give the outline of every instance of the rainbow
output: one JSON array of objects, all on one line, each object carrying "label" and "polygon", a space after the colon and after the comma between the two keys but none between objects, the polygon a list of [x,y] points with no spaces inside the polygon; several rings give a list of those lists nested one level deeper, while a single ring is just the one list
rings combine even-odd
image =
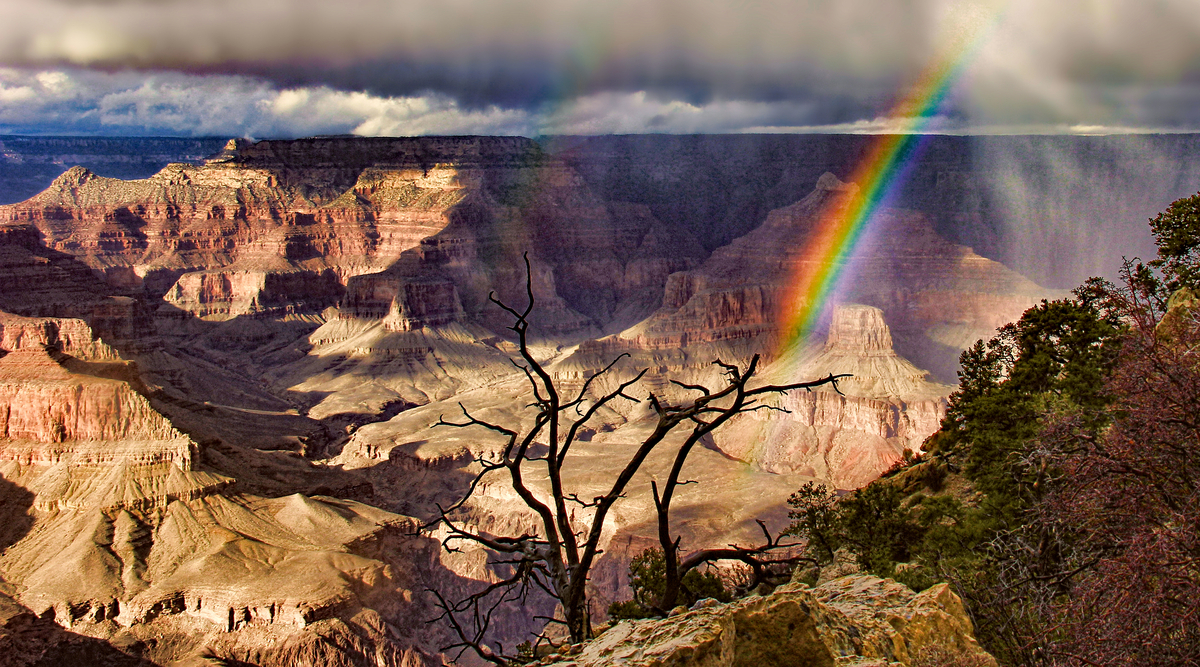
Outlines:
[{"label": "rainbow", "polygon": [[[926,131],[990,29],[979,29],[973,37],[966,32],[922,73],[908,95],[893,107],[888,117],[901,119],[901,126],[893,133],[876,135],[849,178],[858,188],[840,192],[829,201],[820,214],[816,230],[803,249],[782,297],[776,319],[781,335],[777,353],[781,353],[806,339],[820,321],[829,306],[855,248],[877,214],[897,194],[927,137]],[[997,12],[987,28],[994,27],[1000,17]]]}]

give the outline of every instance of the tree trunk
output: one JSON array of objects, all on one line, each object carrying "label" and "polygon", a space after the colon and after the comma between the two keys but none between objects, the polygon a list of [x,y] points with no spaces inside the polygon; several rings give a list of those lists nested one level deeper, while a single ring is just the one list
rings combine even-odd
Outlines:
[{"label": "tree trunk", "polygon": [[573,601],[564,607],[564,612],[569,633],[571,644],[578,644],[592,638],[589,609],[586,596],[580,596],[579,600]]},{"label": "tree trunk", "polygon": [[670,541],[668,524],[664,522],[660,527],[660,542],[664,550],[665,568],[665,579],[664,594],[658,605],[662,612],[667,613],[677,605],[681,586],[681,580],[678,553],[678,542]]}]

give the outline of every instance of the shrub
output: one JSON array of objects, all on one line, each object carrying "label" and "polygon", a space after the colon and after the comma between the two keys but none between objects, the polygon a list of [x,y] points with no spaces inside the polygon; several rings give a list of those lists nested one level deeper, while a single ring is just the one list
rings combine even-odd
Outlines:
[{"label": "shrub", "polygon": [[[634,619],[651,617],[670,610],[658,610],[657,606],[666,589],[666,561],[662,550],[651,548],[634,557],[629,566],[630,587],[633,594],[632,600],[613,602],[608,609],[609,617],[616,619]],[[694,569],[687,572],[682,579],[680,604],[690,607],[699,599],[712,598],[724,602],[730,601],[732,596],[719,575],[712,572],[702,572]]]},{"label": "shrub", "polygon": [[791,508],[788,516],[793,521],[785,533],[807,539],[807,554],[822,565],[833,562],[835,553],[841,545],[841,528],[836,501],[836,495],[828,487],[812,482],[808,482],[790,496],[787,502]]}]

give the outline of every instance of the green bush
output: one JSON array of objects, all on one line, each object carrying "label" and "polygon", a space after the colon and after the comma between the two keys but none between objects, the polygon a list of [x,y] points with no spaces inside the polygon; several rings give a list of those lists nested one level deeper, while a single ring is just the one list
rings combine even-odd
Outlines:
[{"label": "green bush", "polygon": [[793,522],[784,533],[797,536],[807,540],[807,554],[822,565],[830,563],[834,560],[834,554],[841,545],[842,528],[836,502],[836,495],[828,487],[812,482],[808,482],[790,496],[787,502],[792,509],[788,513]]},{"label": "green bush", "polygon": [[[629,569],[630,587],[633,593],[632,600],[612,602],[607,613],[612,619],[631,619],[646,618],[658,615],[657,604],[666,591],[666,561],[662,550],[652,548],[644,551],[631,561]],[[699,599],[712,598],[725,603],[733,598],[720,577],[712,572],[702,572],[694,569],[687,572],[682,579],[679,604],[690,607]]]}]

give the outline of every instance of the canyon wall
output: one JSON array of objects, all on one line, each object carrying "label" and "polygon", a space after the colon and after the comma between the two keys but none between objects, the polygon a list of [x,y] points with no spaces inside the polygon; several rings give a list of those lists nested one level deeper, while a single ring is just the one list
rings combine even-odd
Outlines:
[{"label": "canyon wall", "polygon": [[[940,238],[920,212],[886,209],[877,213],[848,257],[841,259],[840,279],[828,303],[858,303],[880,308],[892,329],[898,351],[942,382],[954,382],[958,352],[979,338],[988,338],[997,327],[1013,319],[1040,299],[1055,295],[999,264]],[[849,205],[857,186],[844,184],[827,172],[808,196],[792,205],[772,211],[760,227],[715,250],[700,267],[669,276],[660,310],[646,320],[612,338],[598,341],[605,349],[667,349],[689,344],[754,339],[760,352],[774,353],[789,334],[779,330],[788,313],[814,304],[797,303],[791,292],[804,274],[816,271],[823,257],[813,257],[808,249],[825,217]]]},{"label": "canyon wall", "polygon": [[768,471],[802,474],[826,480],[837,488],[856,488],[869,482],[901,460],[906,450],[912,455],[920,452],[923,441],[939,428],[952,387],[927,380],[927,373],[893,351],[891,334],[880,309],[861,305],[845,305],[834,309],[826,343],[792,347],[763,372],[763,378],[777,384],[832,375],[850,375],[833,386],[819,387],[812,391],[792,391],[767,404],[779,410],[757,411],[740,416],[716,435],[716,444],[724,453]]},{"label": "canyon wall", "polygon": [[[435,562],[437,542],[415,536],[414,520],[351,501],[294,495],[271,499],[238,492],[235,479],[207,465],[199,444],[180,431],[144,397],[136,366],[100,340],[82,320],[23,317],[0,313],[0,477],[30,494],[25,508],[2,505],[32,518],[21,534],[9,534],[0,561],[2,579],[19,585],[21,603],[32,614],[67,628],[106,638],[117,636],[148,659],[173,661],[187,645],[198,653],[214,650],[265,665],[286,665],[295,654],[326,655],[333,661],[381,655],[395,664],[421,664],[426,660],[411,632],[429,612],[423,600],[413,600],[422,563]],[[184,647],[156,641],[165,635],[186,639]]]},{"label": "canyon wall", "polygon": [[[780,324],[794,280],[814,267],[802,250],[826,212],[854,188],[829,174],[800,181],[811,154],[784,176],[748,173],[747,179],[780,179],[769,214],[761,202],[745,209],[728,240],[631,190],[629,200],[577,152],[550,153],[522,138],[455,137],[233,142],[203,164],[172,164],[145,179],[119,180],[72,167],[37,197],[0,208],[0,471],[0,506],[15,519],[1,534],[0,575],[29,612],[160,662],[207,655],[267,666],[304,658],[397,665],[434,660],[449,631],[422,623],[436,613],[427,586],[460,594],[497,577],[482,551],[443,552],[439,534],[418,534],[415,528],[458,497],[496,443],[485,434],[435,425],[466,410],[505,425],[531,424],[529,381],[517,365],[513,314],[530,306],[529,347],[564,393],[576,391],[615,359],[612,375],[591,384],[589,401],[641,368],[647,375],[585,427],[565,481],[583,497],[602,491],[656,422],[648,395],[679,403],[688,393],[672,381],[721,386],[719,360],[744,366],[760,354],[759,382],[786,383],[849,372],[836,391],[792,392],[726,426],[692,455],[689,472],[702,482],[680,491],[677,510],[689,546],[759,539],[758,518],[777,530],[787,525],[785,498],[808,480],[850,489],[871,480],[937,429],[959,350],[1051,292],[937,234],[929,217],[914,210],[884,210],[849,261],[828,317],[809,338],[792,341]],[[623,597],[628,560],[654,542],[651,480],[671,465],[668,445],[638,475],[607,526],[591,593],[602,602]],[[466,509],[466,527],[521,532],[535,525],[510,486],[489,477]],[[496,630],[509,642],[534,628],[526,609],[513,608]],[[696,191],[704,202],[761,192],[760,182],[742,192]],[[662,172],[665,179],[689,178],[685,163]]]}]

